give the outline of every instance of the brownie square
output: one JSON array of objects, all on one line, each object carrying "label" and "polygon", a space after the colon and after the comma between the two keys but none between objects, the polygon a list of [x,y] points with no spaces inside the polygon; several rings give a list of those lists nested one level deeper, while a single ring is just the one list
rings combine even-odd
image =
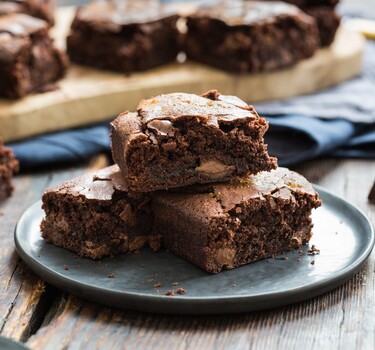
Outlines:
[{"label": "brownie square", "polygon": [[4,146],[2,141],[0,137],[0,202],[1,202],[12,194],[13,190],[12,180],[14,173],[18,171],[19,166],[18,162],[15,158],[14,154],[11,149]]},{"label": "brownie square", "polygon": [[48,34],[48,26],[45,21],[23,14],[11,14],[9,15],[0,17],[0,96],[11,98],[19,98],[36,91],[43,91],[47,85],[56,81],[64,75],[67,65],[67,60],[65,55],[54,47],[51,39]]},{"label": "brownie square", "polygon": [[178,16],[163,5],[155,2],[139,1],[94,1],[79,8],[72,24],[71,31],[67,39],[67,51],[72,61],[81,64],[125,73],[144,70],[164,64],[175,60],[179,50],[178,39],[178,34],[176,26]]},{"label": "brownie square", "polygon": [[320,46],[325,47],[331,45],[335,38],[336,33],[341,21],[341,18],[334,9],[329,7],[323,6],[318,6],[314,7],[307,7],[303,9],[307,14],[313,17],[316,21],[318,26],[320,42]]},{"label": "brownie square", "polygon": [[317,6],[326,6],[333,7],[337,5],[339,1],[340,0],[283,0],[289,3],[293,4],[300,7]]},{"label": "brownie square", "polygon": [[295,6],[281,2],[247,1],[236,1],[232,2],[228,1],[200,8],[196,13],[187,17],[187,32],[184,43],[186,54],[189,59],[228,71],[241,73],[267,71],[289,66],[313,55],[318,47],[319,41],[317,25],[314,19]]},{"label": "brownie square", "polygon": [[311,210],[321,205],[318,195],[308,181],[300,175],[285,168],[279,168],[270,172],[264,172],[244,178],[234,180],[230,183],[224,183],[196,186],[191,189],[191,193],[157,192],[153,198],[152,207],[154,214],[154,233],[162,236],[162,245],[170,251],[211,273],[217,273],[222,270],[231,269],[262,259],[275,256],[302,246],[310,240],[312,233]]},{"label": "brownie square", "polygon": [[118,167],[115,165],[96,172],[68,181],[57,187],[47,190],[42,197],[43,205],[46,215],[42,222],[41,227],[43,238],[57,246],[71,250],[84,257],[99,259],[104,256],[130,252],[138,250],[148,243],[149,239],[148,235],[151,227],[151,215],[149,211],[149,196],[142,194],[132,194],[125,191]]},{"label": "brownie square", "polygon": [[186,186],[191,184],[224,181],[239,175],[253,174],[263,170],[275,169],[278,161],[268,155],[263,136],[268,128],[267,122],[258,116],[255,110],[237,97],[222,95],[214,89],[201,96],[183,93],[175,93],[157,96],[140,102],[136,113],[123,113],[111,123],[112,151],[114,161],[118,164],[123,174],[125,188],[130,191],[143,192]]},{"label": "brownie square", "polygon": [[22,13],[45,20],[47,22],[52,26],[55,22],[54,17],[55,6],[55,2],[52,0],[0,0],[0,16],[12,13]]}]

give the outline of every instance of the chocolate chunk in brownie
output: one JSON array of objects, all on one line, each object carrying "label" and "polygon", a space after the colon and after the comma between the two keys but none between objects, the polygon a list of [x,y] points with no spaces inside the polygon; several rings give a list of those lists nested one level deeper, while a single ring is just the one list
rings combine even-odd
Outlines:
[{"label": "chocolate chunk in brownie", "polygon": [[43,238],[57,246],[72,250],[81,256],[98,259],[104,256],[130,252],[138,250],[148,243],[148,236],[151,226],[151,217],[149,209],[149,197],[143,194],[132,194],[125,191],[118,167],[115,165],[64,183],[57,187],[46,191],[42,196],[43,205],[46,215],[41,225],[42,234]]},{"label": "chocolate chunk in brownie", "polygon": [[64,54],[54,47],[51,39],[48,34],[48,26],[45,21],[23,14],[12,14],[0,17],[0,96],[11,98],[18,98],[41,89],[46,85],[55,81],[63,76],[67,66],[67,60]]},{"label": "chocolate chunk in brownie", "polygon": [[50,24],[48,25],[53,25],[55,21],[54,20],[55,3],[54,0],[0,0],[0,16],[12,13],[22,13],[45,20]]},{"label": "chocolate chunk in brownie", "polygon": [[72,24],[71,31],[67,39],[67,50],[72,61],[85,65],[121,72],[141,71],[167,63],[175,60],[179,50],[178,39],[178,32],[176,26],[178,16],[164,5],[151,1],[94,1],[79,8]]},{"label": "chocolate chunk in brownie", "polygon": [[307,14],[313,17],[316,21],[318,26],[320,42],[320,46],[324,47],[331,45],[334,40],[336,33],[341,21],[341,18],[333,8],[322,6],[317,6],[315,7],[307,7],[303,9]]},{"label": "chocolate chunk in brownie", "polygon": [[267,122],[258,116],[255,110],[237,97],[221,95],[215,89],[201,96],[183,93],[175,93],[157,96],[140,102],[136,113],[123,113],[111,123],[112,150],[113,158],[122,171],[126,188],[131,191],[144,192],[183,186],[198,183],[225,181],[239,175],[254,174],[263,170],[270,170],[276,168],[277,162],[275,158],[269,157],[263,136],[268,128]]},{"label": "chocolate chunk in brownie", "polygon": [[188,58],[196,61],[222,69],[235,72],[251,72],[268,71],[283,67],[289,66],[313,55],[318,47],[319,41],[317,25],[313,18],[307,15],[303,11],[292,5],[281,2],[247,1],[226,1],[210,6],[201,7],[195,14],[188,16],[187,21],[187,32],[184,45]]},{"label": "chocolate chunk in brownie", "polygon": [[18,162],[15,158],[14,154],[11,149],[4,146],[2,141],[0,138],[0,202],[11,195],[13,191],[12,180],[14,173],[18,171],[19,166]]},{"label": "chocolate chunk in brownie", "polygon": [[230,269],[262,259],[270,257],[295,249],[308,242],[311,237],[312,222],[310,217],[312,209],[321,205],[318,195],[308,181],[300,175],[285,168],[279,168],[270,172],[262,172],[256,175],[234,180],[230,183],[220,183],[193,187],[191,193],[164,191],[155,194],[152,204],[154,215],[154,232],[162,235],[162,245],[172,252],[193,263],[211,273],[217,273],[224,269]]}]

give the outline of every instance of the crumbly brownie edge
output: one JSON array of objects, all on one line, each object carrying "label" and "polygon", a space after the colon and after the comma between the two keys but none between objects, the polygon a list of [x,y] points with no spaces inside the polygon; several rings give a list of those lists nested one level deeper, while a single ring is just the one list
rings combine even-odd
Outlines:
[{"label": "crumbly brownie edge", "polygon": [[59,191],[49,190],[42,196],[43,208],[46,214],[41,224],[42,237],[53,244],[75,252],[80,256],[99,259],[105,256],[113,256],[119,254],[132,252],[140,249],[147,245],[151,222],[147,208],[147,204],[142,203],[142,208],[138,208],[138,202],[132,203],[131,199],[123,192],[114,192],[112,199],[103,201],[92,199],[88,199],[82,195],[74,195],[59,193]]}]

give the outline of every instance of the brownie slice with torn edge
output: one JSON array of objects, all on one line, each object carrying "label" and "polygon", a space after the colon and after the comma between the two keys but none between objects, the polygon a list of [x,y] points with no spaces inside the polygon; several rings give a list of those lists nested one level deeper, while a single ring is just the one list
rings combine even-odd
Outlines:
[{"label": "brownie slice with torn edge", "polygon": [[118,167],[114,165],[63,183],[59,186],[48,190],[43,194],[42,201],[46,215],[42,222],[41,227],[43,238],[57,246],[71,250],[84,257],[99,259],[107,255],[111,256],[122,253],[129,253],[140,249],[149,242],[149,235],[151,228],[151,215],[149,209],[149,197],[144,194],[129,193],[124,190],[120,172]]},{"label": "brownie slice with torn edge", "polygon": [[140,102],[136,113],[124,112],[111,123],[112,149],[113,159],[119,166],[123,175],[125,188],[132,191],[145,192],[185,186],[193,184],[226,181],[237,176],[243,176],[273,169],[277,166],[276,158],[269,157],[263,136],[268,128],[268,123],[256,113],[253,107],[234,96],[224,96],[214,89],[201,96],[184,93],[176,93],[161,95]]}]

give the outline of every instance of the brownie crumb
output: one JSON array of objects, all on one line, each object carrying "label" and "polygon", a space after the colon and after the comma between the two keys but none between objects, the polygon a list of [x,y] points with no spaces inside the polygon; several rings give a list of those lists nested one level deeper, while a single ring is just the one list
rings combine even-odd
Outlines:
[{"label": "brownie crumb", "polygon": [[115,278],[115,274],[113,273],[111,273],[106,276],[109,278]]},{"label": "brownie crumb", "polygon": [[174,290],[169,290],[165,292],[165,295],[168,296],[175,296],[175,294]]},{"label": "brownie crumb", "polygon": [[371,190],[370,191],[368,196],[368,200],[373,203],[375,203],[375,181],[374,183]]},{"label": "brownie crumb", "polygon": [[310,248],[307,252],[307,255],[316,255],[320,254],[320,250],[314,245],[312,245],[311,250]]},{"label": "brownie crumb", "polygon": [[316,264],[315,263],[315,260],[313,260],[309,263],[312,265]]},{"label": "brownie crumb", "polygon": [[173,286],[178,286],[179,284],[179,282],[174,282],[170,284]]},{"label": "brownie crumb", "polygon": [[182,288],[178,288],[177,291],[177,293],[181,295],[184,295],[188,292],[186,290]]},{"label": "brownie crumb", "polygon": [[63,265],[64,270],[69,270],[69,266],[65,264],[64,263],[64,267]]},{"label": "brownie crumb", "polygon": [[157,282],[159,283],[154,284],[154,287],[157,288],[162,286],[161,282]]}]

